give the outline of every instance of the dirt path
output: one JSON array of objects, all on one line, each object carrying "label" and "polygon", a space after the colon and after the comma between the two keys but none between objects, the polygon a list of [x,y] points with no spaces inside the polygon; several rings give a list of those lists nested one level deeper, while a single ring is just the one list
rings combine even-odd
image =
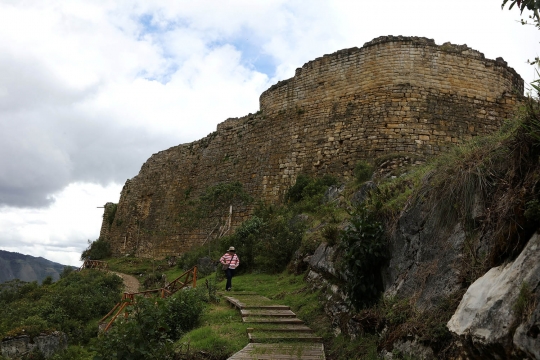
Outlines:
[{"label": "dirt path", "polygon": [[139,287],[140,285],[138,280],[136,277],[126,274],[117,272],[113,272],[113,273],[122,278],[124,283],[125,289],[124,291],[130,293],[135,293],[139,291]]}]

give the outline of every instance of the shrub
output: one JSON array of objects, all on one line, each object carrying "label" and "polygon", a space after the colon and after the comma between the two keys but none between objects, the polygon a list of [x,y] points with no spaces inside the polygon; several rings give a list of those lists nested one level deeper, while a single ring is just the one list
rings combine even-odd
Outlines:
[{"label": "shrub", "polygon": [[166,299],[155,299],[137,298],[137,302],[128,308],[129,317],[115,323],[111,329],[100,337],[97,343],[95,360],[132,359],[136,360],[151,359],[167,359],[173,357],[173,341],[178,339],[183,333],[192,329],[197,325],[204,308],[206,299],[203,289],[185,289]]},{"label": "shrub", "polygon": [[337,179],[329,175],[326,175],[320,178],[316,178],[314,179],[304,174],[299,174],[294,185],[288,190],[285,196],[285,202],[295,203],[312,198],[323,195],[326,190],[331,186],[337,184]]},{"label": "shrub", "polygon": [[340,235],[340,231],[338,227],[335,225],[328,225],[323,229],[322,234],[328,245],[331,246],[335,245],[338,241]]},{"label": "shrub", "polygon": [[299,174],[294,185],[290,188],[288,190],[285,196],[285,201],[296,202],[302,200],[303,196],[302,191],[303,193],[304,188],[310,183],[311,179],[307,175],[303,174]]},{"label": "shrub", "polygon": [[93,359],[93,355],[89,351],[82,347],[78,346],[69,346],[68,348],[62,351],[55,353],[49,360],[75,360],[73,359],[82,360],[89,360]]},{"label": "shrub", "polygon": [[84,271],[82,272],[72,272],[52,285],[40,286],[35,283],[27,283],[17,282],[2,284],[0,294],[0,306],[1,310],[0,323],[0,334],[17,333],[17,326],[26,333],[33,331],[61,330],[67,334],[71,343],[85,343],[98,332],[95,322],[90,329],[87,324],[104,315],[118,302],[122,283],[121,279],[114,275],[96,271]]},{"label": "shrub", "polygon": [[265,272],[276,273],[284,270],[287,265],[290,261],[294,253],[300,246],[305,227],[305,223],[298,217],[289,218],[283,215],[278,215],[267,220],[256,245],[256,267]]},{"label": "shrub", "polygon": [[368,211],[365,207],[360,207],[352,215],[348,228],[343,232],[341,240],[341,249],[343,253],[342,269],[346,277],[346,290],[353,306],[358,309],[362,307],[368,306],[376,302],[382,290],[382,280],[380,270],[385,263],[388,257],[388,253],[387,244],[383,235],[384,233],[382,223],[376,220],[373,214]]},{"label": "shrub", "polygon": [[359,161],[356,165],[353,172],[355,179],[357,183],[362,183],[366,181],[370,180],[373,174],[374,170],[373,166],[365,161]]},{"label": "shrub", "polygon": [[200,317],[204,309],[207,299],[205,294],[205,290],[202,288],[190,289],[183,289],[175,294],[165,302],[166,312],[167,313],[166,320],[169,330],[167,334],[173,340],[179,339],[182,334],[194,328],[198,323]]},{"label": "shrub", "polygon": [[163,299],[154,299],[138,298],[136,303],[128,308],[130,316],[128,318],[118,322],[106,333],[99,337],[95,350],[97,354],[93,360],[105,360],[128,359],[138,360],[153,359],[164,359],[169,358],[172,354],[172,343],[166,334],[170,330],[166,320],[167,314]]},{"label": "shrub", "polygon": [[64,266],[63,270],[60,274],[60,278],[62,279],[66,277],[75,270],[75,268],[71,266]]},{"label": "shrub", "polygon": [[513,308],[517,321],[522,322],[527,321],[533,312],[536,307],[536,300],[534,290],[527,282],[523,282],[521,285],[519,294],[513,307]]},{"label": "shrub", "polygon": [[220,246],[222,252],[224,252],[231,246],[235,246],[236,252],[239,256],[241,261],[241,267],[238,268],[242,271],[255,269],[256,245],[260,240],[260,234],[265,225],[263,219],[255,215],[241,224],[241,226],[237,228],[233,235],[222,239]]},{"label": "shrub", "polygon": [[107,222],[110,228],[114,220],[117,210],[117,204],[111,203],[110,204],[106,204],[107,216]]},{"label": "shrub", "polygon": [[100,238],[92,242],[88,239],[89,246],[82,252],[81,256],[81,260],[84,261],[85,259],[100,260],[104,259],[111,256],[110,243],[104,239]]}]

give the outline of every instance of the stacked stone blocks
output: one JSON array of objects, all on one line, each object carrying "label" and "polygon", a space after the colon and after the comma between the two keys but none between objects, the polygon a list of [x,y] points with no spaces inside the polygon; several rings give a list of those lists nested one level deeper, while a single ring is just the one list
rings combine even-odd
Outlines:
[{"label": "stacked stone blocks", "polygon": [[[240,181],[252,196],[270,203],[280,202],[285,192],[302,172],[316,176],[330,174],[345,180],[351,177],[355,164],[362,159],[372,159],[387,154],[412,154],[425,157],[437,154],[462,141],[495,131],[504,119],[510,117],[523,92],[523,79],[501,59],[491,60],[464,45],[445,44],[440,47],[428,38],[382,37],[367,43],[361,48],[346,49],[314,60],[297,69],[294,77],[276,84],[260,96],[260,111],[240,118],[229,119],[218,125],[217,131],[198,141],[173,147],[155,154],[143,165],[139,174],[124,185],[113,225],[102,235],[110,241],[114,253],[153,257],[177,255],[205,241],[208,235],[203,229],[183,229],[177,217],[185,208],[186,193],[194,199],[210,186],[229,181]],[[250,215],[250,207],[233,211],[233,225],[238,225]]]}]

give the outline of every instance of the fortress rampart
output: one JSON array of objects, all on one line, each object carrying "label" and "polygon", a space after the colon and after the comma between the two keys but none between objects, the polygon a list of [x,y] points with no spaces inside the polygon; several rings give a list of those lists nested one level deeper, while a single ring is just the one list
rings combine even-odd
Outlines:
[{"label": "fortress rampart", "polygon": [[[178,221],[187,195],[196,196],[210,186],[227,181],[240,181],[252,196],[270,202],[278,202],[300,172],[315,175],[331,174],[344,179],[350,178],[357,160],[374,158],[389,153],[413,154],[425,157],[445,151],[452,145],[475,136],[489,133],[497,129],[503,120],[510,116],[524,89],[522,78],[500,58],[496,60],[485,59],[483,54],[464,45],[445,44],[438,46],[431,39],[389,36],[377,38],[360,48],[347,49],[310,61],[297,70],[294,77],[280,82],[266,90],[260,97],[260,111],[240,118],[230,119],[218,124],[217,131],[198,141],[173,147],[155,154],[143,165],[139,174],[125,183],[112,225],[103,224],[101,236],[109,240],[116,255],[129,253],[139,256],[157,256],[176,255],[205,240],[208,235],[202,230],[186,230]],[[238,224],[249,215],[249,209],[234,209],[233,224]]]}]

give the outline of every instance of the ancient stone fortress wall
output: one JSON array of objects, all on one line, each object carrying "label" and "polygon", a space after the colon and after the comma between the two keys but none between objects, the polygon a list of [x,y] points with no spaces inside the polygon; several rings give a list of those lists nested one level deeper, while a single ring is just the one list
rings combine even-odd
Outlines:
[{"label": "ancient stone fortress wall", "polygon": [[[296,70],[295,77],[275,84],[260,96],[260,111],[240,118],[229,119],[218,125],[217,131],[198,141],[173,147],[155,154],[143,165],[139,174],[124,185],[113,224],[104,225],[102,236],[109,239],[115,254],[134,254],[138,256],[164,256],[182,253],[194,245],[204,242],[208,234],[201,230],[188,230],[181,227],[178,217],[185,209],[186,198],[199,196],[207,187],[223,182],[239,180],[252,196],[270,202],[279,201],[301,172],[313,175],[331,174],[343,179],[350,178],[357,161],[392,153],[412,154],[425,157],[439,153],[464,140],[496,130],[504,119],[510,116],[524,89],[523,79],[500,58],[496,60],[485,59],[483,54],[464,45],[436,45],[432,39],[388,36],[375,39],[362,47],[343,50],[313,60]],[[238,224],[248,216],[250,209],[234,209],[233,223]]]}]

